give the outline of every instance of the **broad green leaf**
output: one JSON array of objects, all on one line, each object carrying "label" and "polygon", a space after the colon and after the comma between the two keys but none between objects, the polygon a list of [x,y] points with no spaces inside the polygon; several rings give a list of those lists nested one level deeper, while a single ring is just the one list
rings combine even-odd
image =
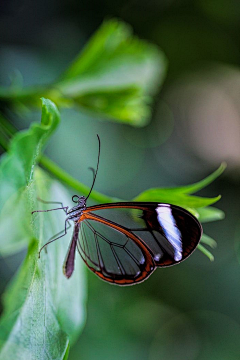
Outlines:
[{"label": "broad green leaf", "polygon": [[0,232],[5,235],[0,240],[0,253],[3,255],[9,254],[20,249],[26,242],[31,234],[31,230],[29,226],[30,220],[30,211],[32,199],[35,197],[33,185],[33,174],[34,166],[38,160],[42,150],[47,141],[59,123],[59,114],[57,108],[50,100],[42,99],[42,115],[41,124],[32,124],[29,130],[18,132],[13,138],[10,144],[8,152],[2,156],[0,164]]},{"label": "broad green leaf", "polygon": [[179,187],[163,188],[161,189],[164,190],[170,190],[171,188],[171,191],[184,194],[191,194],[196,192],[202,189],[208,185],[210,184],[223,173],[226,168],[227,164],[223,162],[217,170],[208,176],[204,179],[194,184]]},{"label": "broad green leaf", "polygon": [[180,193],[175,192],[170,189],[153,188],[145,191],[133,199],[135,201],[155,201],[165,203],[169,203],[175,205],[181,206],[187,208],[198,208],[208,206],[218,201],[222,197],[218,196],[213,198],[207,198],[192,196]]},{"label": "broad green leaf", "polygon": [[145,125],[146,120],[151,114],[150,107],[146,106],[150,101],[150,97],[147,98],[142,92],[140,88],[132,87],[127,87],[127,88],[112,90],[114,89],[109,89],[97,91],[90,92],[79,97],[75,99],[76,103],[91,111],[93,110],[100,115],[103,114],[107,117],[112,118],[116,121],[128,123],[132,125],[139,126]]},{"label": "broad green leaf", "polygon": [[[55,88],[61,92],[63,99],[73,99],[77,104],[82,106],[99,114],[126,122],[135,125],[143,125],[148,119],[150,114],[149,101],[148,96],[153,95],[165,77],[166,69],[166,61],[165,57],[157,47],[139,39],[132,35],[131,28],[124,23],[116,20],[111,20],[103,23],[99,30],[95,33],[83,50],[73,63],[62,76]],[[121,112],[120,106],[123,108]]]},{"label": "broad green leaf", "polygon": [[223,211],[214,207],[209,207],[205,208],[201,208],[197,209],[198,215],[199,215],[199,219],[202,223],[207,222],[213,221],[220,220],[224,219],[225,215]]},{"label": "broad green leaf", "polygon": [[[69,346],[77,337],[83,326],[85,319],[86,285],[84,265],[80,258],[76,258],[75,271],[71,279],[66,279],[62,272],[62,265],[71,236],[71,231],[63,238],[49,245],[46,252],[40,253],[42,258],[38,259],[38,249],[52,236],[64,228],[65,213],[61,210],[45,213],[36,213],[32,215],[33,230],[35,237],[33,237],[24,263],[5,294],[3,300],[4,311],[0,323],[1,330],[0,335],[0,360],[12,359],[19,360],[53,359],[58,360],[67,358]],[[38,196],[44,199],[59,199],[67,205],[70,201],[70,197],[59,183],[46,176],[44,172],[38,169],[35,173],[36,177],[36,187]],[[38,203],[39,208],[49,208],[49,205]]]}]

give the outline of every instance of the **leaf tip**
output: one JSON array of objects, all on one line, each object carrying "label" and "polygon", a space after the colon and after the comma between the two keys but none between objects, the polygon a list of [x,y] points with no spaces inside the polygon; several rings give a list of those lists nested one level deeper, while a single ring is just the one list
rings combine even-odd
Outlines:
[{"label": "leaf tip", "polygon": [[206,256],[208,257],[208,259],[212,262],[214,261],[214,257],[210,251],[205,248],[202,244],[198,244],[198,246],[197,246],[200,251]]},{"label": "leaf tip", "polygon": [[222,195],[219,194],[219,195],[213,198],[212,197],[213,201],[212,204],[216,203],[217,202],[221,199]]},{"label": "leaf tip", "polygon": [[40,98],[40,99],[42,103],[42,107],[44,106],[48,108],[53,108],[58,114],[58,109],[55,103],[49,99],[47,99],[43,97]]},{"label": "leaf tip", "polygon": [[227,162],[225,161],[223,161],[220,166],[219,168],[223,171],[227,168]]}]

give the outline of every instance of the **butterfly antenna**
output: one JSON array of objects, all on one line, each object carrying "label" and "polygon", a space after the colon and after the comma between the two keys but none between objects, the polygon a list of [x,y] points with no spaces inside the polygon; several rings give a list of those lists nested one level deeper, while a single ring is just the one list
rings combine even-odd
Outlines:
[{"label": "butterfly antenna", "polygon": [[97,135],[99,145],[98,156],[96,171],[92,168],[89,169],[93,172],[93,176],[94,176],[92,185],[88,195],[86,198],[86,200],[87,200],[91,193],[94,186],[98,170],[100,155],[100,149],[101,147],[100,138],[98,134]]},{"label": "butterfly antenna", "polygon": [[91,171],[92,171],[93,175],[93,180],[95,176],[95,169],[91,167],[87,168]]}]

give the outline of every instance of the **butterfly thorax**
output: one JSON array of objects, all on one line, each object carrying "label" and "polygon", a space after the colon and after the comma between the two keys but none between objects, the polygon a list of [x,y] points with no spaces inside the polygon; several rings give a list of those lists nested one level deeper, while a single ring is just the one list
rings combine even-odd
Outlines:
[{"label": "butterfly thorax", "polygon": [[71,220],[75,222],[78,221],[82,213],[86,208],[86,198],[84,197],[78,197],[78,203],[77,205],[73,207],[68,210],[67,211],[67,216],[68,214],[67,220]]}]

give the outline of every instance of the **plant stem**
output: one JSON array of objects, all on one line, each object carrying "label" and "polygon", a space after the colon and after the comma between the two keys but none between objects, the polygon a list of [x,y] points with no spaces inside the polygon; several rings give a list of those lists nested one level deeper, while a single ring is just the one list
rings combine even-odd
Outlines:
[{"label": "plant stem", "polygon": [[[91,189],[87,186],[83,184],[71,176],[66,172],[58,166],[51,160],[45,156],[43,154],[40,159],[40,164],[46,169],[50,172],[61,181],[63,182],[74,189],[78,192],[86,196],[87,196],[90,190]],[[92,190],[90,197],[92,199],[100,203],[109,203],[118,201],[122,201],[122,200],[104,195],[94,190]]]},{"label": "plant stem", "polygon": [[32,102],[41,104],[40,103],[38,99],[39,98],[49,89],[49,86],[40,86],[42,87],[29,86],[29,87],[18,89],[14,89],[2,87],[0,87],[0,99],[4,101],[10,102],[17,101],[25,101],[28,103],[32,103]]}]

